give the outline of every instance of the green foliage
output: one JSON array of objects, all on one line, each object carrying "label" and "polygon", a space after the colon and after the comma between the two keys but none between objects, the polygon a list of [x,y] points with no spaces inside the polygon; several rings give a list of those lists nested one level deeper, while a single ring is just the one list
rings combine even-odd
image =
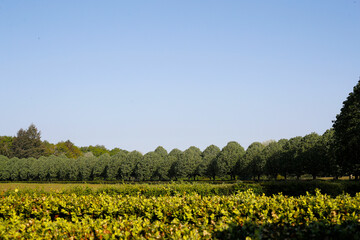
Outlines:
[{"label": "green foliage", "polygon": [[64,154],[66,157],[71,158],[77,158],[83,155],[83,154],[80,149],[73,144],[70,140],[68,140],[64,142],[60,142],[55,145],[55,155],[59,155]]},{"label": "green foliage", "polygon": [[20,158],[29,158],[31,157],[38,158],[44,155],[45,151],[45,149],[40,139],[41,137],[41,133],[37,129],[34,124],[31,124],[28,128],[27,130],[20,129],[17,134],[17,136],[13,139],[12,146],[12,152],[13,156]]},{"label": "green foliage", "polygon": [[160,146],[156,148],[154,152],[158,154],[159,155],[158,162],[156,166],[156,168],[152,176],[152,179],[161,180],[168,180],[170,179],[169,174],[170,169],[172,165],[176,160],[174,157],[169,157],[167,151],[162,147]]},{"label": "green foliage", "polygon": [[9,239],[154,239],[293,239],[341,239],[345,237],[351,239],[359,239],[360,203],[360,193],[354,196],[342,195],[334,198],[316,191],[314,195],[307,194],[299,197],[290,197],[278,194],[272,196],[258,195],[251,190],[242,191],[233,195],[221,196],[205,196],[197,194],[178,193],[159,196],[144,196],[140,185],[137,194],[121,195],[108,194],[104,191],[94,194],[90,188],[76,189],[72,192],[50,193],[52,194],[14,191],[4,193],[0,201],[0,238]]},{"label": "green foliage", "polygon": [[113,156],[119,153],[122,153],[127,154],[128,152],[128,151],[120,149],[121,148],[115,148],[109,151],[110,156]]},{"label": "green foliage", "polygon": [[242,173],[245,168],[247,167],[247,163],[245,162],[243,157],[245,153],[245,151],[243,147],[238,143],[234,141],[232,141],[227,144],[221,151],[218,156],[216,163],[216,167],[217,173],[218,176],[223,177],[227,175],[230,175],[232,179],[236,179],[235,178],[236,173]]},{"label": "green foliage", "polygon": [[201,154],[202,154],[199,148],[192,146],[180,154],[178,161],[174,162],[174,166],[175,176],[178,178],[195,178],[195,177],[200,174],[197,172],[198,168],[198,167],[201,163],[202,159]]},{"label": "green foliage", "polygon": [[[260,177],[264,172],[264,170],[266,162],[265,156],[263,155],[263,151],[265,147],[264,145],[259,142],[253,142],[247,149],[244,157],[246,162],[248,164],[246,168],[249,175],[255,178],[256,177],[260,178]],[[241,174],[244,175],[246,174]]]},{"label": "green foliage", "polygon": [[13,137],[5,136],[0,136],[0,155],[7,156],[7,157],[11,157],[12,155],[12,147],[14,138]]},{"label": "green foliage", "polygon": [[322,152],[321,140],[321,136],[320,136],[316,133],[311,133],[302,138],[301,141],[300,147],[301,147],[299,155],[300,163],[301,161],[304,165],[304,172],[309,173],[313,176],[313,179],[315,179],[317,175],[318,175],[324,171],[324,167],[326,163],[326,156],[324,152]]},{"label": "green foliage", "polygon": [[84,153],[91,152],[94,156],[98,157],[102,155],[108,153],[106,154],[110,154],[110,153],[108,149],[106,149],[106,147],[102,145],[98,145],[94,146],[91,145],[87,147],[81,147],[80,150]]},{"label": "green foliage", "polygon": [[283,154],[282,152],[280,163],[282,167],[281,168],[280,174],[284,176],[286,180],[287,174],[291,174],[295,175],[299,179],[302,174],[304,174],[304,165],[302,161],[304,159],[300,157],[301,149],[301,145],[302,137],[298,136],[288,140],[283,147]]},{"label": "green foliage", "polygon": [[166,158],[168,154],[166,150],[166,148],[165,150],[162,146],[158,146],[155,150],[154,152],[158,154],[159,156],[160,154],[160,157],[164,159],[165,158]]},{"label": "green foliage", "polygon": [[279,140],[279,142],[272,142],[267,145],[264,149],[263,151],[263,155],[266,160],[265,167],[265,172],[274,179],[276,179],[276,177],[281,171],[282,167],[281,160],[281,156],[283,152],[283,148],[284,144],[288,141],[285,139],[281,139],[283,140]]},{"label": "green foliage", "polygon": [[140,181],[149,180],[150,180],[155,173],[156,170],[160,164],[161,160],[161,155],[155,152],[147,152],[149,153],[145,154],[141,160],[137,162],[135,169],[135,178]]},{"label": "green foliage", "polygon": [[354,174],[357,178],[360,174],[360,107],[360,80],[343,103],[343,107],[341,109],[340,114],[337,115],[333,125],[334,131],[335,148],[337,161],[338,165],[342,168],[343,173],[350,174]]},{"label": "green foliage", "polygon": [[123,151],[120,151],[116,154],[111,156],[111,157],[108,168],[108,180],[117,180],[122,179],[121,172],[121,168],[123,163],[126,161],[127,153]]},{"label": "green foliage", "polygon": [[202,153],[202,157],[203,159],[202,164],[199,165],[199,171],[201,176],[205,176],[215,179],[217,173],[216,164],[217,158],[221,151],[218,147],[214,145],[209,145]]}]

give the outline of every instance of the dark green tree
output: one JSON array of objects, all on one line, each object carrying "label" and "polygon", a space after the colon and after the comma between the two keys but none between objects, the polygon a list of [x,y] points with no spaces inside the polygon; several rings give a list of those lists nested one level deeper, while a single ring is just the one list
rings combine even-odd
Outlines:
[{"label": "dark green tree", "polygon": [[7,156],[7,157],[11,157],[13,155],[12,152],[13,137],[5,136],[0,136],[0,155]]},{"label": "dark green tree", "polygon": [[1,155],[0,156],[0,180],[2,181],[6,181],[10,179],[10,173],[8,168],[11,166],[9,158],[5,156]]},{"label": "dark green tree", "polygon": [[111,158],[109,154],[107,153],[106,153],[98,157],[93,169],[94,179],[95,180],[107,180],[108,176],[108,170]]},{"label": "dark green tree", "polygon": [[332,128],[327,130],[326,130],[321,137],[321,150],[322,154],[325,159],[324,172],[326,176],[333,176],[336,180],[341,174],[341,169],[337,162],[336,163],[335,150],[334,144],[335,146],[334,135],[334,129]]},{"label": "dark green tree", "polygon": [[297,136],[290,139],[286,143],[283,148],[283,153],[281,157],[281,175],[285,177],[286,180],[288,174],[290,174],[294,175],[299,179],[305,172],[305,166],[303,160],[304,159],[300,157],[300,155],[302,151],[302,138],[301,136]]},{"label": "dark green tree", "polygon": [[320,176],[319,175],[324,173],[327,164],[326,153],[322,147],[322,143],[321,138],[317,133],[312,133],[303,137],[301,141],[301,147],[300,151],[299,158],[304,165],[304,172],[313,176],[313,179],[316,179],[316,176]]},{"label": "dark green tree", "polygon": [[337,161],[338,165],[341,167],[344,174],[354,174],[357,179],[360,174],[360,79],[357,84],[344,102],[339,114],[336,117],[336,119],[333,123],[334,133],[335,149]]},{"label": "dark green tree", "polygon": [[77,167],[78,171],[77,176],[77,180],[83,181],[94,180],[94,167],[98,160],[99,159],[92,155],[90,156],[86,156],[86,154],[82,157],[80,157],[74,161]]},{"label": "dark green tree", "polygon": [[121,175],[121,171],[120,168],[124,161],[125,163],[127,155],[127,153],[126,152],[121,150],[116,154],[112,156],[109,164],[108,175],[108,179],[111,180],[117,180],[122,179]]},{"label": "dark green tree", "polygon": [[265,146],[259,142],[253,142],[247,149],[244,157],[246,161],[248,164],[247,169],[248,169],[247,173],[254,178],[254,181],[256,176],[257,177],[259,181],[261,175],[264,174],[265,165],[266,161],[265,156],[263,156],[263,150]]},{"label": "dark green tree", "polygon": [[56,145],[45,140],[45,141],[42,142],[43,145],[45,150],[44,151],[44,156],[46,156],[55,155],[56,153],[55,154],[56,150]]},{"label": "dark green tree", "polygon": [[230,175],[231,179],[235,179],[236,173],[242,172],[243,169],[247,166],[245,162],[242,161],[242,157],[244,156],[245,152],[244,148],[238,143],[234,141],[231,141],[222,149],[217,158],[216,164],[217,176],[224,177],[228,175]]},{"label": "dark green tree", "polygon": [[171,150],[168,155],[168,161],[172,163],[171,164],[168,174],[168,177],[171,179],[175,178],[176,179],[178,178],[178,174],[177,176],[176,171],[177,165],[180,160],[182,153],[182,151],[176,148],[172,150]]},{"label": "dark green tree", "polygon": [[163,158],[167,158],[166,157],[168,154],[167,150],[162,147],[163,146],[158,146],[155,150],[154,152],[158,154]]},{"label": "dark green tree", "polygon": [[202,160],[201,153],[200,149],[196,147],[192,146],[191,146],[182,153],[180,157],[174,164],[176,178],[193,178],[195,179],[198,174],[197,169]]},{"label": "dark green tree", "polygon": [[199,172],[203,175],[201,176],[206,176],[215,180],[216,176],[216,161],[217,157],[221,151],[220,148],[214,145],[210,145],[202,152],[202,156],[203,160],[199,167],[200,168]]},{"label": "dark green tree", "polygon": [[281,171],[282,165],[280,161],[281,161],[281,156],[283,149],[283,147],[287,141],[286,139],[282,139],[277,142],[272,142],[267,145],[264,149],[263,152],[263,156],[264,156],[266,160],[265,169],[266,174],[275,179]]},{"label": "dark green tree", "polygon": [[169,155],[165,149],[161,146],[160,146],[156,148],[154,152],[160,155],[160,160],[156,170],[153,176],[153,179],[164,180],[169,180],[170,178],[170,170],[173,163],[175,162],[176,158],[172,156],[169,156]]},{"label": "dark green tree", "polygon": [[40,139],[41,137],[41,132],[36,128],[34,124],[31,124],[28,128],[27,130],[20,129],[17,134],[17,135],[14,139],[12,145],[12,151],[14,156],[20,158],[27,158],[31,157],[38,158],[44,155],[45,151],[45,149]]},{"label": "dark green tree", "polygon": [[143,157],[143,156],[140,152],[136,151],[131,151],[133,152],[128,153],[124,162],[123,160],[120,165],[119,172],[120,179],[127,180],[131,180],[132,177],[135,177],[135,168],[138,162],[140,162]]},{"label": "dark green tree", "polygon": [[135,178],[140,181],[149,180],[153,179],[155,172],[161,161],[161,157],[158,153],[154,152],[147,152],[143,157],[137,164],[135,168]]}]

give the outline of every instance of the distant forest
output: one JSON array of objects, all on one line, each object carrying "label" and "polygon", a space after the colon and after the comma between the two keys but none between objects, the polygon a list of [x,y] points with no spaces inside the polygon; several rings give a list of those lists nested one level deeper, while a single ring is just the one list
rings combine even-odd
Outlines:
[{"label": "distant forest", "polygon": [[357,180],[360,174],[360,80],[343,103],[342,108],[333,123],[333,127],[321,135],[311,133],[303,137],[299,136],[288,139],[282,139],[278,141],[269,141],[264,143],[254,142],[246,150],[238,143],[232,140],[222,149],[214,145],[210,145],[203,151],[193,146],[184,151],[174,149],[168,153],[163,147],[159,146],[154,151],[143,154],[137,151],[130,152],[117,148],[109,150],[102,146],[77,147],[71,141],[61,142],[54,144],[41,140],[41,134],[33,123],[26,130],[20,129],[15,137],[5,136],[0,136],[0,181],[56,181],[127,180],[143,181],[148,180],[169,180],[206,178],[211,179],[221,178],[240,179],[259,179],[263,176],[272,179],[294,177],[298,179],[305,174],[311,175],[314,179],[320,176],[330,176],[336,178],[347,175],[354,175]]}]

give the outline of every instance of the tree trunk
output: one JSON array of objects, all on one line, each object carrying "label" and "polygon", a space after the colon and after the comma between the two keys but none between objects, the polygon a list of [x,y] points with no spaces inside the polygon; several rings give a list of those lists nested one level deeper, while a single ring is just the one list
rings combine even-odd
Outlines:
[{"label": "tree trunk", "polygon": [[313,176],[313,180],[316,180],[316,175],[311,175]]}]

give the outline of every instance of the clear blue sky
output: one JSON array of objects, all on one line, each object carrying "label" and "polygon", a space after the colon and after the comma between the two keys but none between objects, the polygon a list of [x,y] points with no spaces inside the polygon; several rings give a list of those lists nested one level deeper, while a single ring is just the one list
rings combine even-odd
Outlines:
[{"label": "clear blue sky", "polygon": [[209,145],[214,144],[222,148],[230,141],[236,141],[246,148],[251,142],[302,136],[314,132],[321,134],[331,126],[344,101],[360,77],[360,0],[232,0],[190,0],[82,1],[59,0],[55,1],[35,0],[0,0],[0,135],[14,136],[20,128],[26,128],[33,122],[42,133],[42,139],[55,143],[69,139],[78,146],[103,145],[110,149],[116,147],[128,150],[151,151],[160,145],[169,150],[176,148],[183,150],[193,145],[203,149]]}]

